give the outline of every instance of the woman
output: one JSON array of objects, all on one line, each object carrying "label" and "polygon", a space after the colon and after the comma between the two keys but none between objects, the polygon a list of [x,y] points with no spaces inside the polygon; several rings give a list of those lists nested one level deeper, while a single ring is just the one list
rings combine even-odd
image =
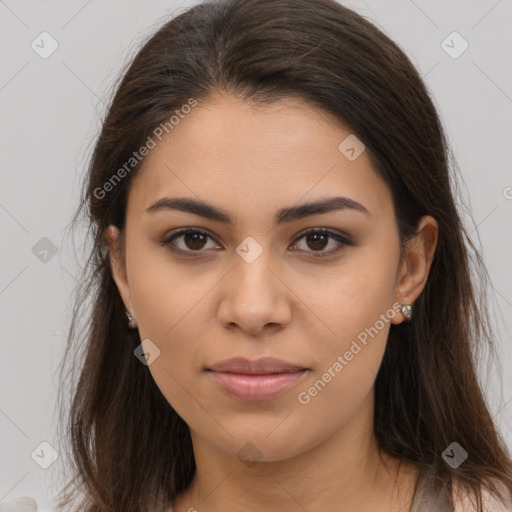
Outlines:
[{"label": "woman", "polygon": [[[81,210],[86,206],[94,241],[69,336],[67,360],[79,345],[83,350],[67,425],[74,465],[69,485],[62,491],[60,507],[86,511],[293,511],[396,512],[509,510],[511,506],[512,462],[491,416],[476,375],[473,347],[485,343],[492,349],[492,332],[470,277],[471,249],[482,264],[463,226],[452,192],[448,146],[435,108],[417,71],[396,44],[361,16],[331,0],[226,0],[203,2],[164,24],[138,52],[118,87],[94,149]],[[78,325],[87,299],[92,301],[85,333]]]}]

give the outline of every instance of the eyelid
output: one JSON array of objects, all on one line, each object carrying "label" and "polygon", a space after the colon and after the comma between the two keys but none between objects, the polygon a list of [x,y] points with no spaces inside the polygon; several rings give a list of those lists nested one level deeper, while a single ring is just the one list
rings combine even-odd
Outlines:
[{"label": "eyelid", "polygon": [[300,239],[306,235],[318,233],[323,234],[327,234],[336,239],[341,240],[341,243],[345,243],[348,245],[353,245],[350,236],[340,231],[326,227],[314,227],[312,228],[307,228],[299,233],[295,238],[294,242]]},{"label": "eyelid", "polygon": [[299,241],[306,236],[318,233],[321,234],[326,235],[331,239],[336,241],[337,247],[328,251],[304,251],[309,254],[305,257],[318,259],[323,258],[327,259],[336,256],[345,250],[346,246],[353,246],[355,245],[351,240],[349,236],[337,230],[325,227],[315,227],[313,228],[308,228],[297,235],[292,243],[293,246]]},{"label": "eyelid", "polygon": [[[325,227],[314,227],[312,228],[307,228],[296,235],[294,239],[291,243],[292,246],[306,236],[317,233],[326,235],[337,242],[338,248],[327,251],[303,251],[311,254],[313,258],[326,257],[335,255],[342,251],[347,246],[351,246],[355,245],[349,236],[340,231]],[[168,248],[173,240],[189,233],[199,233],[204,235],[212,240],[219,245],[221,245],[209,231],[198,227],[189,226],[185,228],[180,228],[171,232],[164,237],[158,244]],[[177,248],[169,248],[172,252],[182,254],[190,255],[194,254],[199,255],[208,251],[200,249],[196,251],[190,250],[185,250]]]},{"label": "eyelid", "polygon": [[[206,230],[202,228],[197,228],[192,226],[175,230],[165,235],[162,240],[157,243],[165,247],[170,245],[173,240],[189,233],[199,233],[204,235],[214,241],[218,244],[221,245],[212,234]],[[197,254],[204,253],[204,250],[194,251],[190,250],[186,251],[176,248],[174,249],[170,249],[174,252],[181,253]]]}]

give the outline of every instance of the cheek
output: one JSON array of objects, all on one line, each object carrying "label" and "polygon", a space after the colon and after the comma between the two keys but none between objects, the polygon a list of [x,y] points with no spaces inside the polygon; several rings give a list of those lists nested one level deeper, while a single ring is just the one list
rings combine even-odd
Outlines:
[{"label": "cheek", "polygon": [[334,333],[322,337],[320,343],[315,343],[314,351],[317,364],[315,373],[307,384],[314,387],[314,389],[302,386],[301,390],[306,392],[312,399],[317,394],[322,397],[314,400],[319,408],[332,403],[344,403],[346,407],[345,413],[349,413],[369,392],[373,385],[383,357],[391,324],[390,320],[395,314],[391,308],[373,298],[373,302],[369,301],[361,308],[341,302],[332,316],[325,321]]},{"label": "cheek", "polygon": [[371,290],[370,286],[363,288],[349,286],[333,291],[330,304],[325,304],[322,319],[332,332],[321,337],[321,341],[308,348],[314,351],[317,365],[310,379],[297,389],[296,399],[304,428],[314,428],[314,425],[323,424],[327,430],[347,423],[369,401],[384,354],[392,318],[396,314],[390,306],[388,288],[393,284],[384,279],[381,293],[362,293],[364,289]]},{"label": "cheek", "polygon": [[[320,277],[315,276],[315,286],[311,286],[311,276],[305,276],[297,283],[301,286],[294,290],[308,306],[310,312],[308,321],[298,318],[297,322],[305,322],[300,328],[305,332],[309,331],[317,342],[309,344],[309,352],[314,353],[317,364],[315,378],[320,380],[317,387],[322,390],[323,398],[317,401],[325,403],[343,396],[345,401],[356,403],[367,394],[373,385],[383,357],[392,319],[396,313],[392,307],[394,300],[394,265],[399,253],[388,246],[387,250],[375,251],[375,249],[359,250],[357,257],[345,259],[344,266]],[[374,254],[379,254],[381,258],[376,258]]]},{"label": "cheek", "polygon": [[[315,275],[301,275],[295,282],[294,291],[303,303],[307,305],[309,327],[316,324],[318,333],[325,334],[325,343],[320,344],[331,353],[341,349],[377,323],[378,331],[385,330],[380,319],[382,314],[389,318],[395,314],[391,308],[394,301],[394,281],[395,277],[394,254],[380,252],[382,257],[377,259],[371,255],[376,251],[358,251],[357,256],[347,258],[343,265],[326,273],[319,272]],[[302,322],[306,316],[306,309],[303,309],[297,321]],[[388,334],[384,331],[381,336],[375,336],[385,343]]]},{"label": "cheek", "polygon": [[195,410],[194,405],[206,402],[201,395],[201,388],[196,388],[195,380],[201,371],[203,345],[201,341],[205,337],[199,335],[198,329],[204,322],[203,302],[206,291],[212,287],[181,275],[168,264],[166,269],[155,266],[133,283],[137,289],[137,310],[140,318],[139,327],[141,339],[149,339],[158,347],[159,355],[148,368],[156,384],[168,402],[182,418],[199,417],[204,411],[199,407]]},{"label": "cheek", "polygon": [[201,272],[198,265],[175,264],[163,250],[152,248],[145,249],[140,246],[132,250],[128,271],[130,276],[130,285],[135,306],[141,340],[148,339],[159,349],[159,357],[148,367],[157,385],[170,403],[178,410],[180,404],[190,407],[190,394],[184,391],[191,388],[191,376],[199,374],[204,363],[204,350],[205,330],[211,329],[212,315],[208,300],[208,294],[219,280],[219,276],[203,267]]},{"label": "cheek", "polygon": [[199,302],[204,299],[209,289],[214,283],[213,276],[203,272],[203,275],[198,275],[199,269],[197,265],[173,262],[165,248],[146,246],[142,243],[138,246],[134,246],[130,255],[130,259],[127,263],[133,299],[138,318],[139,329],[142,336],[159,341],[166,344],[175,339],[174,333],[180,329],[181,324],[187,322],[189,315],[194,315],[194,309]]}]

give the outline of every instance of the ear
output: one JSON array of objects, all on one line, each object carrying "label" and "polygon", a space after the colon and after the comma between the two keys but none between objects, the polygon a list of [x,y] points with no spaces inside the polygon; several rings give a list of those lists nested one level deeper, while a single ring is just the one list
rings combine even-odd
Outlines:
[{"label": "ear", "polygon": [[123,248],[120,239],[120,231],[115,225],[109,225],[105,231],[105,241],[108,248],[113,278],[116,284],[122,299],[126,308],[135,319],[136,317],[131,298],[125,265],[124,266],[122,255]]},{"label": "ear", "polygon": [[[435,219],[430,216],[423,216],[418,223],[417,228],[417,234],[406,242],[406,250],[401,264],[397,281],[397,286],[395,296],[395,301],[402,305],[407,304],[412,305],[422,291],[427,281],[430,269],[434,256],[437,245],[438,237],[438,225]],[[400,324],[405,319],[400,311],[400,314],[394,316],[390,321],[394,324]]]}]

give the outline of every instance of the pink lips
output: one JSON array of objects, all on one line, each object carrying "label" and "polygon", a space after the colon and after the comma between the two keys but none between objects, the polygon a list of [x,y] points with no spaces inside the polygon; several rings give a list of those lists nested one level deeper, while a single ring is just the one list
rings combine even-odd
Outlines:
[{"label": "pink lips", "polygon": [[308,370],[300,365],[293,365],[278,359],[266,357],[253,362],[243,358],[233,358],[207,368],[209,374],[221,388],[236,397],[245,400],[264,400],[276,397],[292,387],[305,376]]}]

